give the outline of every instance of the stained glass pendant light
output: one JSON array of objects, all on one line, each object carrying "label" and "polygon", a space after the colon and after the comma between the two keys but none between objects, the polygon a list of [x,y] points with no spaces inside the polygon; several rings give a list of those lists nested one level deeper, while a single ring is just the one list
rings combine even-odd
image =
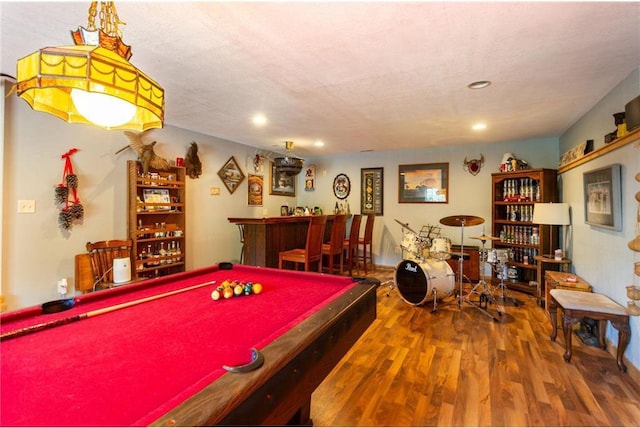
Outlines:
[{"label": "stained glass pendant light", "polygon": [[287,150],[287,154],[284,156],[274,158],[274,164],[277,171],[285,174],[289,176],[294,176],[298,175],[301,171],[305,160],[299,158],[294,155],[292,151],[294,143],[291,141],[285,141],[285,146]]},{"label": "stained glass pendant light", "polygon": [[98,10],[98,2],[93,1],[90,5],[87,28],[81,27],[71,33],[75,45],[43,48],[17,61],[17,94],[35,110],[49,113],[71,123],[93,124],[108,129],[121,129],[141,131],[153,128],[162,128],[164,119],[164,90],[160,85],[130,63],[131,47],[124,44],[118,25],[124,23],[119,20],[114,2],[99,2],[100,29],[96,27],[95,20]]}]

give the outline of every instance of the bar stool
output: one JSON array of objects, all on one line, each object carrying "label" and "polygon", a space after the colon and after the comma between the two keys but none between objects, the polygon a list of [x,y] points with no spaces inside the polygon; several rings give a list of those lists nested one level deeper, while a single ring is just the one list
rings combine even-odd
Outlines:
[{"label": "bar stool", "polygon": [[358,246],[359,234],[361,223],[362,215],[358,214],[353,216],[349,235],[349,239],[344,239],[343,246],[343,252],[346,251],[346,258],[349,270],[349,275],[352,276],[353,274],[353,267],[357,262],[358,254]]},{"label": "bar stool", "polygon": [[360,255],[358,250],[358,260],[363,262],[364,269],[365,275],[368,272],[367,267],[367,260],[371,265],[373,271],[374,269],[372,247],[372,240],[373,228],[375,219],[375,215],[369,214],[371,215],[367,215],[367,219],[365,227],[365,232],[364,236],[358,240],[358,247],[362,244],[362,255]]},{"label": "bar stool", "polygon": [[336,215],[334,218],[331,233],[331,237],[329,243],[322,243],[322,254],[328,256],[328,270],[329,274],[333,274],[333,265],[336,254],[339,256],[340,268],[339,273],[342,274],[343,270],[343,245],[346,227],[347,215],[343,214],[344,215]]},{"label": "bar stool", "polygon": [[304,263],[305,271],[309,271],[311,263],[318,262],[318,272],[322,272],[322,246],[327,218],[327,216],[311,216],[307,234],[306,244],[304,249],[299,248],[286,251],[279,252],[279,268],[282,269],[284,261],[294,262],[297,269],[299,263]]}]

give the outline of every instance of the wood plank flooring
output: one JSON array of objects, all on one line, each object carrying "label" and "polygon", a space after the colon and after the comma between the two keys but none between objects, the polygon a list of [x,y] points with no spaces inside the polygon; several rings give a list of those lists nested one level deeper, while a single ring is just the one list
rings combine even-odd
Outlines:
[{"label": "wood plank flooring", "polygon": [[[312,395],[311,414],[316,426],[640,426],[640,387],[629,375],[618,371],[615,358],[606,351],[583,344],[579,338],[574,338],[572,363],[563,362],[564,340],[560,331],[556,343],[549,340],[551,325],[543,308],[539,307],[533,297],[523,293],[511,292],[520,304],[489,305],[489,310],[500,319],[496,322],[471,306],[463,305],[462,310],[453,296],[444,299],[437,312],[431,314],[431,304],[419,308],[404,302],[396,289],[387,297],[388,287],[384,285],[378,288],[378,318]],[[393,278],[393,269],[374,273],[383,282]],[[503,316],[496,315],[496,307],[503,309]]]}]

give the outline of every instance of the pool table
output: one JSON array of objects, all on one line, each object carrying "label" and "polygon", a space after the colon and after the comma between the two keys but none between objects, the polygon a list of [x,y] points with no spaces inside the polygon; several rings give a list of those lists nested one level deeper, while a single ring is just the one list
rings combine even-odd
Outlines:
[{"label": "pool table", "polygon": [[[213,266],[140,282],[76,297],[70,310],[44,315],[40,306],[0,314],[0,333],[6,336],[0,343],[0,425],[5,426],[119,426],[280,425],[288,423],[310,424],[310,395],[376,317],[376,280],[299,272],[221,263]],[[262,293],[213,300],[210,293],[225,279],[263,284]],[[229,372],[222,366],[241,367],[257,355],[265,359],[260,367],[247,372]],[[59,325],[11,338],[6,334],[59,320]],[[114,310],[114,305],[137,301],[136,305]]]}]

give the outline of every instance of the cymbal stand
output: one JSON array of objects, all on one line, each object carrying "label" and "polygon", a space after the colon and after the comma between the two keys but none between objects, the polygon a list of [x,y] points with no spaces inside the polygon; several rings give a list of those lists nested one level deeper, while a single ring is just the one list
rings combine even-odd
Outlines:
[{"label": "cymbal stand", "polygon": [[[459,302],[459,307],[462,309],[464,303],[466,303],[477,309],[484,314],[491,318],[498,323],[499,320],[487,311],[476,304],[463,295],[463,265],[464,257],[461,255],[458,259],[458,268]],[[460,250],[461,254],[464,254],[464,229],[466,221],[463,219],[461,222],[461,233]]]}]

